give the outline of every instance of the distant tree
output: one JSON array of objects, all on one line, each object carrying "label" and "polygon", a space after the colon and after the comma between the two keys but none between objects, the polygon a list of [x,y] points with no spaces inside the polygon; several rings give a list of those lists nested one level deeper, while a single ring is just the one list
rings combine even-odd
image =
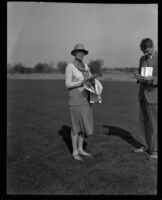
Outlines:
[{"label": "distant tree", "polygon": [[53,66],[53,63],[47,64],[49,63],[39,63],[35,65],[33,71],[35,73],[50,73],[55,72],[55,70]]},{"label": "distant tree", "polygon": [[104,65],[104,60],[102,59],[98,59],[94,60],[91,60],[88,65],[90,69],[90,72],[93,74],[97,74],[102,75],[102,69]]},{"label": "distant tree", "polygon": [[59,61],[57,64],[57,68],[60,73],[65,73],[66,65],[67,67],[67,62],[65,61]]},{"label": "distant tree", "polygon": [[52,68],[52,73],[58,73],[59,72],[57,68]]},{"label": "distant tree", "polygon": [[34,72],[37,73],[43,73],[44,71],[44,67],[42,63],[37,63],[34,67]]},{"label": "distant tree", "polygon": [[103,67],[102,70],[103,73],[105,73],[109,70],[108,69],[107,67]]},{"label": "distant tree", "polygon": [[10,73],[25,73],[25,67],[20,63],[16,63],[18,64],[14,64],[12,68],[10,68]]},{"label": "distant tree", "polygon": [[51,68],[50,68],[49,64],[45,63],[43,64],[44,68],[44,73],[50,73],[51,72]]},{"label": "distant tree", "polygon": [[53,66],[49,64],[47,64],[46,63],[45,68],[46,73],[52,73],[54,70]]},{"label": "distant tree", "polygon": [[111,71],[109,70],[113,71],[126,72],[127,73],[138,72],[138,67],[112,67],[114,68],[109,68],[108,71]]},{"label": "distant tree", "polygon": [[32,73],[33,73],[33,68],[29,67],[26,67],[25,69],[25,73],[29,74]]},{"label": "distant tree", "polygon": [[138,68],[134,67],[129,67],[125,68],[126,72],[138,72]]}]

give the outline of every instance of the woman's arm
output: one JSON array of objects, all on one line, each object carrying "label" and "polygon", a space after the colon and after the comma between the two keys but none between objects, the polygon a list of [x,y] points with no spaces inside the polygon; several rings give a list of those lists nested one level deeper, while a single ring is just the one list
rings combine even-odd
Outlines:
[{"label": "woman's arm", "polygon": [[70,65],[69,64],[66,68],[65,73],[65,84],[67,89],[73,88],[80,87],[83,85],[83,80],[75,81],[77,82],[72,82],[72,69]]}]

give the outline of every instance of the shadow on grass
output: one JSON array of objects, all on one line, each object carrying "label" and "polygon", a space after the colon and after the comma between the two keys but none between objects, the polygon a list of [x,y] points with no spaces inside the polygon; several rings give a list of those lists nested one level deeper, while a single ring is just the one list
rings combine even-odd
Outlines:
[{"label": "shadow on grass", "polygon": [[67,146],[69,151],[70,151],[71,154],[72,152],[72,148],[71,133],[71,127],[65,125],[63,126],[62,126],[60,130],[58,132],[59,135],[62,136],[63,140]]},{"label": "shadow on grass", "polygon": [[[58,132],[59,135],[62,136],[63,140],[67,146],[69,151],[70,151],[71,154],[73,149],[72,148],[71,133],[71,127],[70,127],[66,125],[63,126],[62,126],[60,130]],[[83,144],[83,148],[86,149],[87,145],[86,141],[84,141]]]},{"label": "shadow on grass", "polygon": [[110,135],[114,135],[118,136],[124,140],[128,143],[135,147],[135,148],[139,148],[144,145],[142,144],[134,138],[133,138],[129,132],[121,128],[110,125],[103,125],[103,127],[109,129],[107,130],[109,131],[104,134]]}]

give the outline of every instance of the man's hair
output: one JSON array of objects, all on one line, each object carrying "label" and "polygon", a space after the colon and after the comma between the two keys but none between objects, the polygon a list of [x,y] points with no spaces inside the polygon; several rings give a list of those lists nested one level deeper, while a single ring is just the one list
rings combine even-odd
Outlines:
[{"label": "man's hair", "polygon": [[153,42],[150,38],[146,38],[142,40],[140,44],[140,48],[142,51],[148,48],[153,48],[154,46]]}]

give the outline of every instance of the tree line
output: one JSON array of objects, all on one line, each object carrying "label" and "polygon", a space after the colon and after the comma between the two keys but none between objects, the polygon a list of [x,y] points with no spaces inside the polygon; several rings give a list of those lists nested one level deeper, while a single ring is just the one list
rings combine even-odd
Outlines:
[{"label": "tree line", "polygon": [[[41,73],[65,73],[65,70],[68,63],[65,61],[59,61],[57,64],[56,68],[54,68],[52,64],[45,63],[41,63],[41,62],[36,64],[33,68],[31,67],[27,67],[25,66],[21,63],[17,63],[13,65],[8,65],[7,69],[7,73],[10,74],[20,73],[21,74]],[[104,66],[104,60],[102,59],[98,59],[94,60],[90,60],[90,63],[89,61],[88,65],[92,74],[96,74],[97,73],[101,75],[104,73],[115,70],[120,71],[129,72],[133,72],[137,71],[137,68],[128,67],[116,68],[108,68]]]}]

